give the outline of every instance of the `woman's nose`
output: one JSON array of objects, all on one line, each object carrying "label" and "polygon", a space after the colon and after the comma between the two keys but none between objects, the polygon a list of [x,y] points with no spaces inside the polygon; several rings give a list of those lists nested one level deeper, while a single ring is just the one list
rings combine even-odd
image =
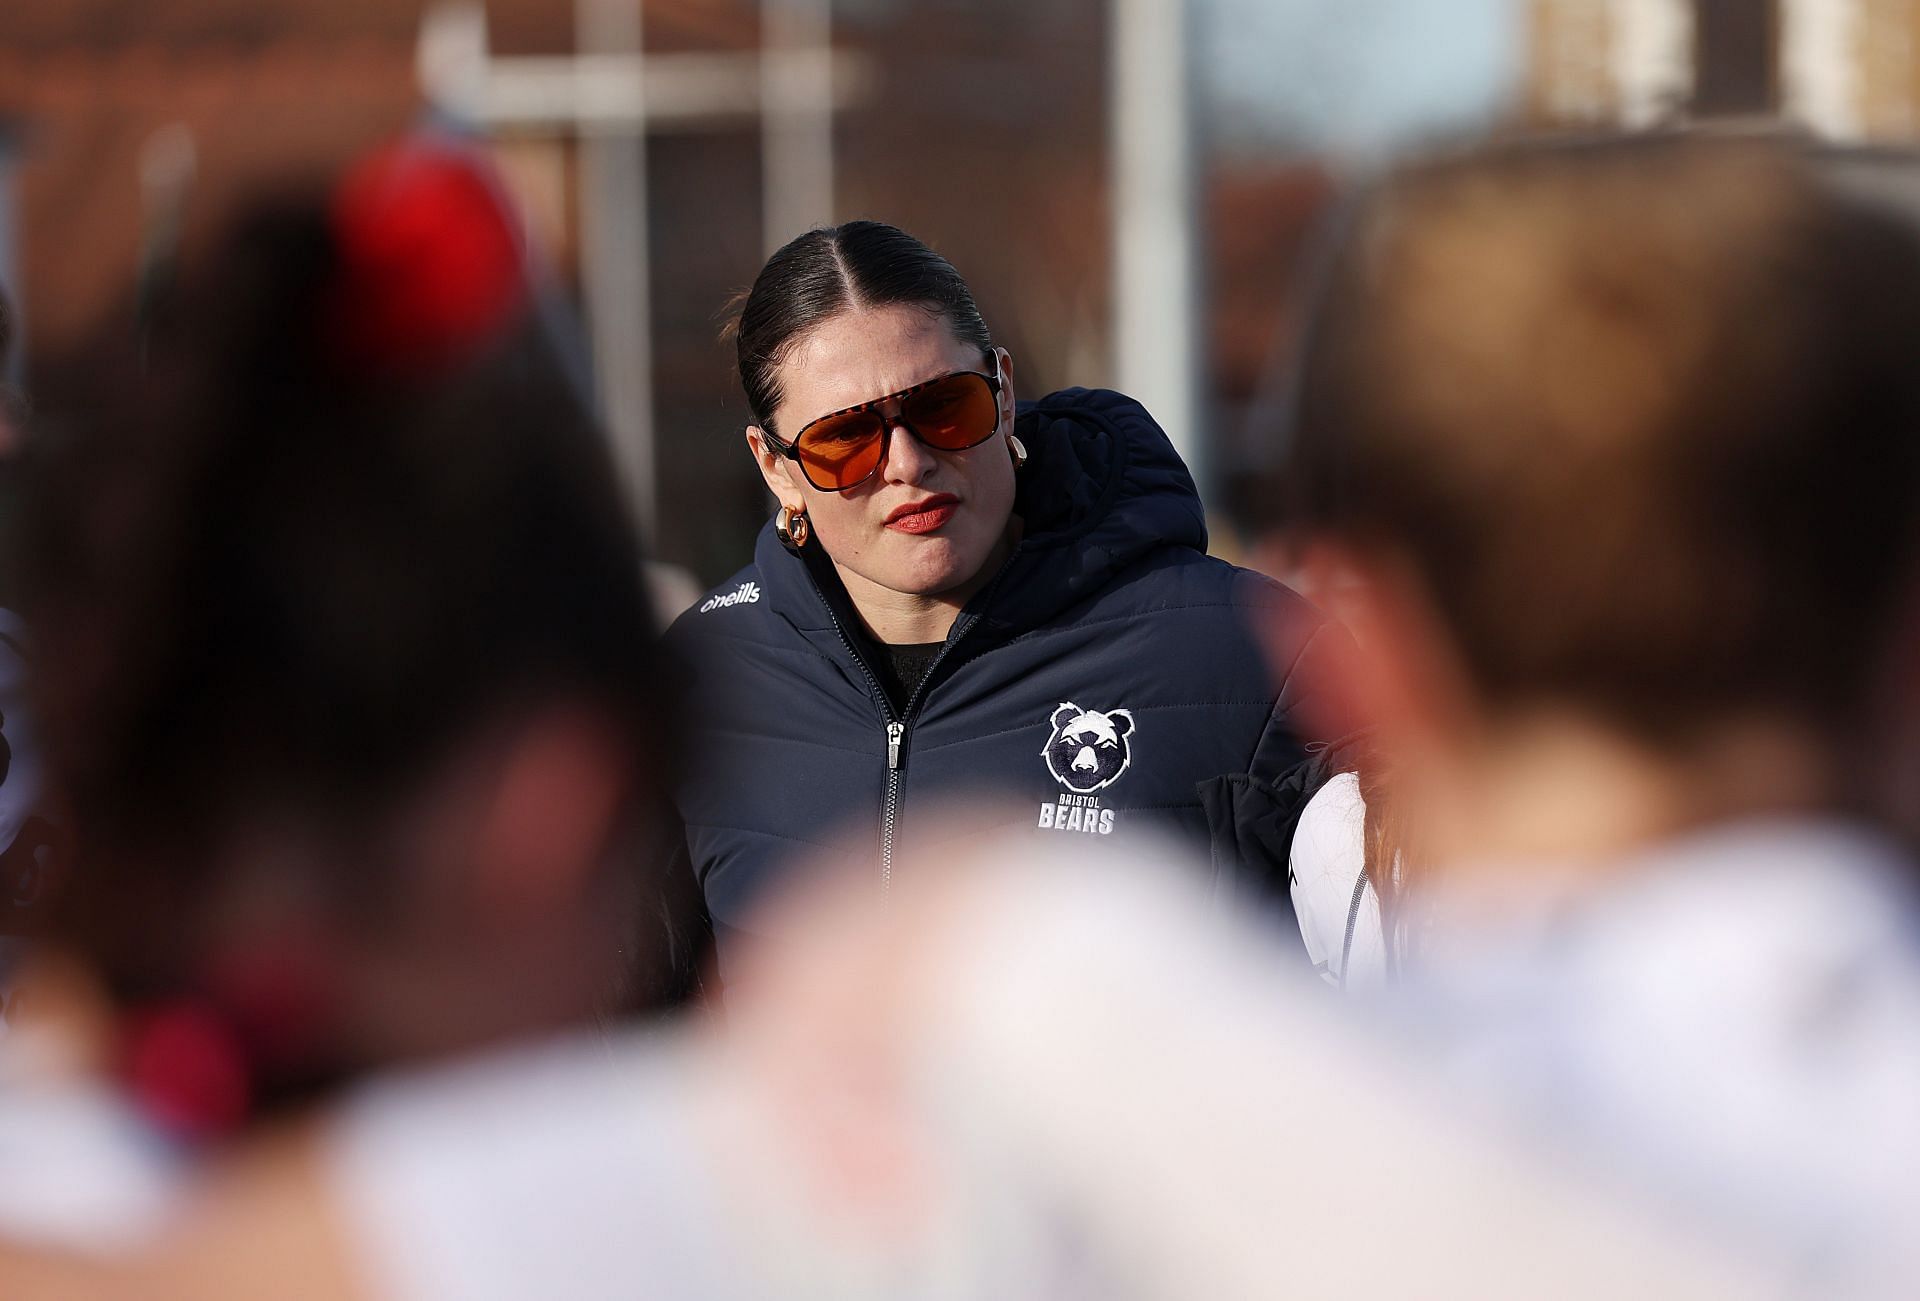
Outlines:
[{"label": "woman's nose", "polygon": [[886,461],[884,469],[887,479],[908,483],[917,483],[935,468],[936,462],[930,450],[911,434],[904,424],[896,420],[889,426]]}]

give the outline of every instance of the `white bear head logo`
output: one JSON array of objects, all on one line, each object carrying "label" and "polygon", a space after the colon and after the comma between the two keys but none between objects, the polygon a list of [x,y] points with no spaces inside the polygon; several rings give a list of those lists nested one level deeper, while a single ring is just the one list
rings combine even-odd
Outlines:
[{"label": "white bear head logo", "polygon": [[1101,711],[1083,710],[1072,702],[1063,702],[1051,714],[1052,733],[1042,753],[1052,777],[1071,792],[1088,794],[1108,786],[1125,772],[1130,762],[1129,736],[1134,732],[1134,718],[1128,709]]}]

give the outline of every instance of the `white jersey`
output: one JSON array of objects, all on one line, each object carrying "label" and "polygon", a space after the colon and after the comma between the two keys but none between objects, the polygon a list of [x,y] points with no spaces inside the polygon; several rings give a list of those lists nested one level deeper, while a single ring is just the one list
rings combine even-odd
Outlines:
[{"label": "white jersey", "polygon": [[[924,960],[937,975],[883,1079],[801,1096],[761,1088],[700,1042],[632,1039],[385,1087],[345,1111],[334,1146],[336,1191],[384,1294],[400,1301],[487,1301],[531,1294],[816,1297],[1186,1297],[1200,1295],[1742,1296],[1896,1294],[1913,1276],[1920,1182],[1920,968],[1898,861],[1863,836],[1833,828],[1771,825],[1668,846],[1603,891],[1513,920],[1462,921],[1460,945],[1435,951],[1400,1019],[1288,984],[1293,940],[1211,909],[1199,884],[1117,861],[1016,872],[997,862]],[[822,1113],[875,1107],[906,1115],[926,1179],[896,1217],[843,1213],[834,1195],[846,1172],[802,1140]]]},{"label": "white jersey", "polygon": [[613,1049],[602,1038],[585,1036],[387,1081],[359,1091],[336,1118],[329,1175],[371,1293],[395,1301],[512,1301],[532,1297],[564,1297],[574,1301],[651,1296],[700,1299],[748,1295],[738,1263],[754,1226],[727,1218],[693,1121],[699,1076],[690,1051],[665,1036],[635,1036]]},{"label": "white jersey", "polygon": [[1769,1243],[1840,1295],[1856,1284],[1855,1267],[1879,1279],[1920,1269],[1920,1243],[1910,1229],[1920,1208],[1920,912],[1913,894],[1914,866],[1885,840],[1844,824],[1782,819],[1723,826],[1654,847],[1592,875],[1571,871],[1583,886],[1529,897],[1524,884],[1571,872],[1569,864],[1504,865],[1481,885],[1441,894],[1415,970],[1398,993],[1398,1034],[1441,1080],[1500,1106],[1506,1124],[1529,1136],[1560,1140],[1588,1170],[1639,1190],[1649,1209],[1743,1241]]},{"label": "white jersey", "polygon": [[[1508,865],[1483,877],[1494,907],[1462,891],[1434,900],[1433,939],[1402,989],[1322,1010],[1346,1023],[1320,1024],[1284,994],[1283,937],[1260,941],[1184,921],[1174,900],[1129,904],[1111,882],[1050,914],[1028,885],[1018,912],[1030,966],[1004,933],[981,939],[993,995],[952,1020],[965,1044],[946,1069],[974,1069],[975,1097],[1010,1088],[1032,1138],[1085,1162],[1082,1196],[1114,1205],[1130,1240],[1149,1242],[1189,1218],[1192,1247],[1244,1237],[1245,1268],[1265,1260],[1267,1289],[1310,1295],[1349,1292],[1401,1269],[1401,1295],[1506,1294],[1517,1270],[1601,1271],[1541,1282],[1535,1294],[1567,1295],[1605,1280],[1625,1293],[1681,1294],[1677,1287],[1625,1287],[1562,1218],[1577,1199],[1521,1166],[1475,1190],[1498,1155],[1459,1140],[1463,1126],[1591,1182],[1615,1212],[1626,1207],[1755,1271],[1740,1288],[1830,1296],[1904,1294],[1920,1266],[1920,952],[1913,865],[1883,840],[1850,826],[1801,820],[1724,825],[1582,873],[1562,864]],[[1525,883],[1556,879],[1584,886],[1536,892]],[[1260,1243],[1261,1218],[1293,1231]],[[1147,1187],[1126,1180],[1127,1167],[1155,1172]]]}]

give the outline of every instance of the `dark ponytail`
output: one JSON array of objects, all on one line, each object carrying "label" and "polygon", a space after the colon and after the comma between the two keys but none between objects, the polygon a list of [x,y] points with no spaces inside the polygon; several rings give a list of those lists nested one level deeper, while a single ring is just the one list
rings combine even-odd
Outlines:
[{"label": "dark ponytail", "polygon": [[874,221],[854,221],[835,227],[814,228],[789,242],[767,260],[729,330],[736,344],[742,386],[756,421],[771,432],[773,413],[782,398],[775,371],[795,343],[817,325],[853,307],[916,306],[946,322],[958,339],[991,354],[992,340],[965,280],[947,260],[917,239],[894,226]]}]

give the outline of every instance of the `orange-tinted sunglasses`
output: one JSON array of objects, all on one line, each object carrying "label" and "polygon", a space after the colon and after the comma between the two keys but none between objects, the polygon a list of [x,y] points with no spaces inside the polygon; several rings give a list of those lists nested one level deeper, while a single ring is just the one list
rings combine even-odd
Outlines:
[{"label": "orange-tinted sunglasses", "polygon": [[[799,464],[808,482],[818,490],[844,492],[858,486],[877,473],[891,428],[898,423],[925,446],[942,451],[964,451],[985,442],[998,431],[1000,419],[998,398],[1002,388],[1000,376],[961,370],[821,417],[804,426],[790,443],[763,431],[768,445]],[[897,414],[889,416],[884,408],[897,403]]]}]

